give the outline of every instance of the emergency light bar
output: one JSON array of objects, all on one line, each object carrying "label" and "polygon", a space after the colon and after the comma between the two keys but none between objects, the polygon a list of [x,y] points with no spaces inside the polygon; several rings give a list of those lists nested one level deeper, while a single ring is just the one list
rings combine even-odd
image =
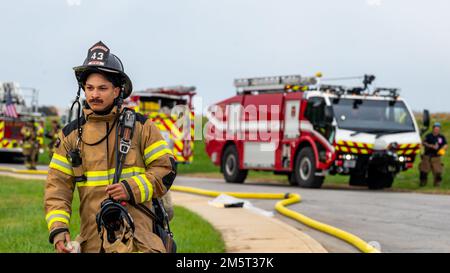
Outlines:
[{"label": "emergency light bar", "polygon": [[234,80],[234,86],[238,88],[242,87],[259,86],[282,85],[307,85],[316,84],[317,82],[316,77],[307,77],[303,78],[302,76],[298,75],[289,75],[287,76],[279,76],[265,77],[247,78],[243,78]]},{"label": "emergency light bar", "polygon": [[259,91],[257,92],[266,91],[282,91],[290,89],[291,86],[303,86],[314,85],[318,83],[316,77],[303,77],[300,75],[289,75],[285,76],[280,76],[262,77],[248,78],[234,79],[234,85],[239,91],[244,92]]},{"label": "emergency light bar", "polygon": [[378,96],[389,96],[395,98],[399,96],[400,90],[399,88],[377,88],[373,91],[373,95]]},{"label": "emergency light bar", "polygon": [[316,87],[311,88],[307,89],[313,91],[313,90],[318,91],[335,94],[339,97],[343,95],[353,95],[376,96],[380,96],[396,98],[399,96],[400,89],[396,88],[376,88],[372,93],[364,92],[363,87],[350,87],[339,85],[321,85]]},{"label": "emergency light bar", "polygon": [[172,95],[177,95],[182,96],[187,95],[192,96],[196,94],[195,89],[196,91],[196,87],[192,86],[172,86],[170,87],[149,88],[148,88],[143,91],[135,92],[138,93],[147,93],[145,94],[152,93],[158,93]]},{"label": "emergency light bar", "polygon": [[171,91],[183,93],[187,92],[194,91],[197,89],[193,86],[185,87],[187,86],[170,86],[168,87],[150,88],[148,88],[144,91],[147,92],[152,92]]}]

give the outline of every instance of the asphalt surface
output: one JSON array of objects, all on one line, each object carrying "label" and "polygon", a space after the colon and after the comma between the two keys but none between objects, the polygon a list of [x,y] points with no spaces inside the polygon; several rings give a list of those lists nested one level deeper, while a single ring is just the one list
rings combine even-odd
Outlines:
[{"label": "asphalt surface", "polygon": [[[292,192],[299,193],[302,197],[302,202],[288,207],[315,219],[350,232],[368,242],[373,242],[381,247],[381,251],[386,252],[450,252],[450,196],[425,194],[384,192],[380,191],[357,190],[304,189],[295,187],[264,183],[255,183],[233,184],[226,183],[221,179],[178,177],[175,182],[177,185],[190,186],[220,191],[265,192]],[[277,214],[276,217],[305,232],[318,241],[330,252],[359,252],[353,247],[340,240]],[[274,210],[275,200],[250,200],[255,206],[268,210]]]},{"label": "asphalt surface", "polygon": [[[450,196],[412,193],[402,193],[364,190],[306,189],[273,183],[257,183],[249,182],[242,184],[233,184],[227,183],[222,179],[184,177],[179,176],[175,181],[176,185],[190,186],[219,191],[264,192],[294,192],[302,195],[302,202],[289,206],[289,208],[325,223],[350,232],[368,242],[374,242],[381,247],[381,251],[386,252],[450,252]],[[276,213],[276,217],[303,231],[318,241],[330,252],[359,252],[354,247],[340,240],[296,222]],[[249,200],[257,207],[272,211],[274,210],[275,200]],[[18,168],[22,169],[21,165],[13,164],[0,164],[0,166]],[[37,169],[46,169],[46,166],[41,166]]]}]

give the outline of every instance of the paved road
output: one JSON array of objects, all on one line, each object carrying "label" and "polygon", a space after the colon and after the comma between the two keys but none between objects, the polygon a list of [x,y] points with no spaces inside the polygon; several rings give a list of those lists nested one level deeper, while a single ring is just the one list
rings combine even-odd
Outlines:
[{"label": "paved road", "polygon": [[[290,208],[320,221],[348,231],[369,242],[374,241],[379,243],[383,252],[450,252],[450,196],[440,195],[359,190],[305,189],[276,184],[262,183],[228,184],[221,179],[180,177],[179,175],[174,183],[178,185],[191,186],[220,191],[269,192],[293,192],[301,194],[303,201],[299,204],[292,205]],[[276,214],[278,218],[304,231],[317,240],[330,252],[358,252],[355,248],[335,238],[307,227],[283,216]],[[250,200],[255,206],[268,210],[272,210],[276,200]],[[10,164],[0,164],[0,166],[20,168],[20,165]]]},{"label": "paved road", "polygon": [[[290,208],[320,221],[345,230],[354,234],[368,242],[375,241],[379,243],[383,252],[450,252],[450,196],[408,193],[399,193],[363,190],[304,189],[282,185],[263,183],[227,184],[221,179],[178,177],[175,183],[179,185],[198,187],[214,190],[225,191],[264,192],[293,192],[301,194],[303,201],[299,204],[291,205]],[[316,231],[278,214],[277,217],[302,230],[320,242],[329,252],[358,252],[355,248],[326,234]],[[252,200],[253,205],[272,211],[276,201],[258,200]]]}]

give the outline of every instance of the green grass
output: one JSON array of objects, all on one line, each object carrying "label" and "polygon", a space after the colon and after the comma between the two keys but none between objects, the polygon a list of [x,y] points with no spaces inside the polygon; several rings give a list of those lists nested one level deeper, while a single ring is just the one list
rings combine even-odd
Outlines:
[{"label": "green grass", "polygon": [[[44,217],[43,200],[44,186],[44,182],[39,180],[23,180],[2,176],[0,176],[0,223],[0,253],[41,253],[45,252],[49,253],[53,252],[53,248],[48,242],[48,233]],[[178,252],[189,253],[201,253],[206,252],[221,253],[225,251],[224,243],[219,232],[214,229],[210,224],[194,213],[182,207],[174,206],[175,216],[171,225],[173,230],[178,247]],[[73,212],[70,230],[73,238],[79,233],[80,220],[78,212],[79,204],[79,199],[77,194],[74,195]]]},{"label": "green grass", "polygon": [[181,174],[204,173],[218,173],[220,169],[219,167],[214,165],[208,156],[205,150],[205,144],[203,140],[199,141],[194,141],[194,161],[190,164],[178,164],[178,172]]},{"label": "green grass", "polygon": [[183,207],[178,206],[174,206],[174,217],[171,223],[171,227],[174,233],[174,238],[178,247],[178,252],[187,253],[221,253],[225,252],[225,246],[221,236],[212,226],[211,224],[196,214]]}]

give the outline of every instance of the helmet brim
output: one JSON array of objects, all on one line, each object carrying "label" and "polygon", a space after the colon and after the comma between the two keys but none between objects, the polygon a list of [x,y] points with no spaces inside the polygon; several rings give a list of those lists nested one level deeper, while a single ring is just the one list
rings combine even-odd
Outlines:
[{"label": "helmet brim", "polygon": [[91,66],[79,66],[72,68],[74,69],[76,78],[80,86],[82,86],[84,80],[87,76],[87,74],[95,73],[116,75],[120,77],[123,84],[124,99],[130,96],[132,92],[132,88],[133,88],[131,80],[126,73],[125,73],[121,71],[101,66],[95,66],[89,65]]}]

